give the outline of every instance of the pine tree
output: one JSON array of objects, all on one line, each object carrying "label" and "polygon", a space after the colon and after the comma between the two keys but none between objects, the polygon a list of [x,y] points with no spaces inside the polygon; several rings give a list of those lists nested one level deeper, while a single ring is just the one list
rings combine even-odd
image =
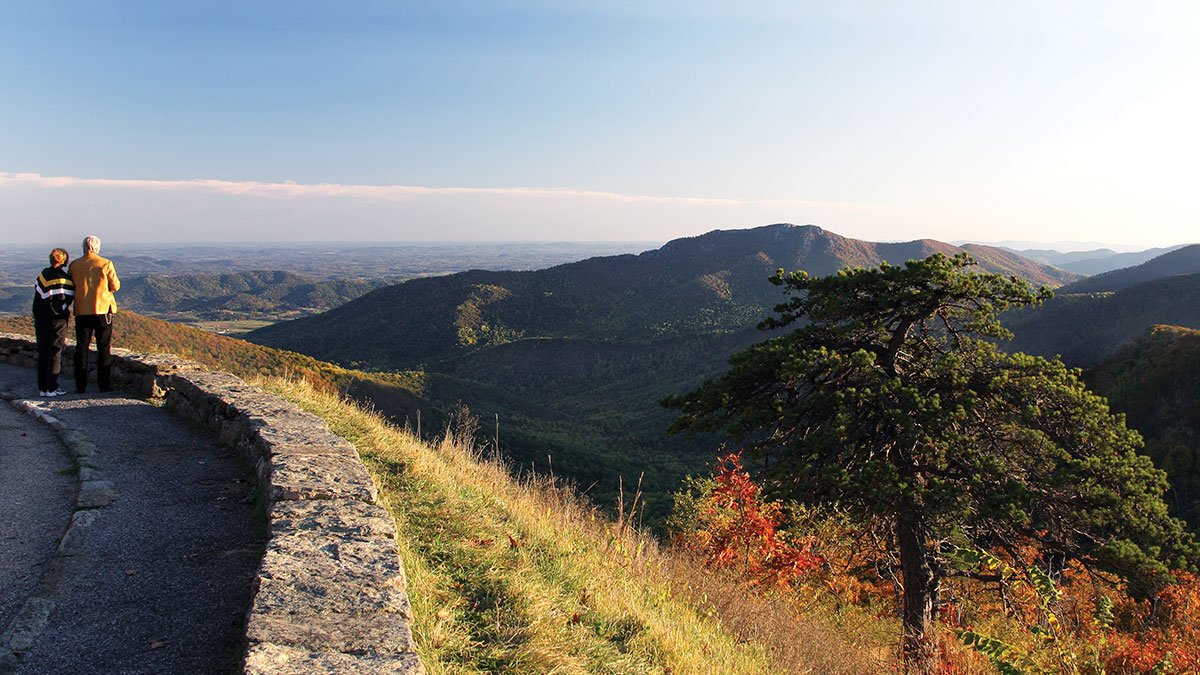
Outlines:
[{"label": "pine tree", "polygon": [[670,431],[724,431],[763,458],[767,483],[777,495],[805,503],[837,502],[865,521],[882,518],[890,523],[903,583],[903,650],[912,665],[927,667],[928,632],[936,615],[938,582],[951,571],[942,553],[961,546],[1016,550],[1022,543],[1037,542],[1048,555],[1065,556],[1145,585],[1167,578],[1170,568],[1191,567],[1199,552],[1193,538],[1166,512],[1164,474],[1138,452],[1142,440],[1061,362],[999,351],[993,342],[1011,337],[995,316],[1007,307],[1039,303],[1052,294],[1045,288],[1035,292],[1017,278],[967,272],[971,257],[934,255],[928,259],[870,269],[848,269],[825,278],[780,271],[770,280],[791,296],[761,328],[793,328],[731,357],[729,372],[688,394],[662,401],[682,412]]}]

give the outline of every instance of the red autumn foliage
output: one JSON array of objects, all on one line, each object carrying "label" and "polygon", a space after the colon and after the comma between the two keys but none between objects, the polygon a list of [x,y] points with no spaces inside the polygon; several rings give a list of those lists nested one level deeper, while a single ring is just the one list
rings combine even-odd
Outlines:
[{"label": "red autumn foliage", "polygon": [[807,572],[820,566],[824,559],[812,554],[810,545],[790,541],[777,530],[782,519],[779,503],[763,501],[759,488],[744,469],[741,459],[741,452],[724,455],[713,473],[716,486],[700,509],[698,528],[689,536],[688,546],[701,554],[709,566],[720,569],[741,568],[742,574],[753,583],[788,589]]},{"label": "red autumn foliage", "polygon": [[[1161,672],[1200,673],[1200,577],[1179,573],[1176,583],[1166,587],[1149,600],[1132,600],[1124,584],[1092,575],[1077,564],[1070,564],[1056,577],[1057,595],[1046,605],[1030,584],[1006,584],[999,594],[996,586],[961,577],[947,582],[939,615],[940,630],[935,645],[938,675],[972,675],[992,670],[985,658],[963,645],[953,633],[977,623],[1031,656],[1034,671],[1093,675],[1097,673],[1144,675]],[[713,568],[731,570],[753,584],[791,591],[804,584],[830,590],[839,601],[889,608],[889,581],[863,573],[872,568],[870,547],[855,546],[836,534],[837,526],[801,539],[779,529],[785,518],[781,504],[764,500],[760,489],[743,467],[741,453],[724,455],[714,470],[712,490],[702,493],[694,530],[682,535],[682,542]],[[1043,553],[1035,544],[1028,542],[1006,552],[1014,555],[1008,563],[1018,569],[1042,564]],[[1052,637],[1034,635],[1027,627],[1042,624],[1048,611],[1056,616]]]},{"label": "red autumn foliage", "polygon": [[[1071,563],[1058,575],[1055,583],[1058,593],[1045,606],[1026,584],[1005,584],[1003,594],[965,579],[954,580],[945,590],[950,599],[944,602],[939,618],[953,630],[978,621],[984,632],[1014,644],[1041,667],[1029,672],[1056,672],[1079,675],[1148,675],[1152,673],[1200,673],[1200,577],[1178,572],[1176,583],[1165,587],[1149,600],[1132,599],[1123,583],[1091,574],[1076,563]],[[941,650],[942,673],[972,672],[970,662],[983,660],[979,655],[961,651]],[[1027,565],[1038,559],[1034,548],[1018,547],[1014,563]],[[1039,624],[1053,628],[1053,637],[1034,635],[1027,627]],[[1040,620],[1050,613],[1057,617],[1051,626]],[[961,621],[964,609],[967,621]]]},{"label": "red autumn foliage", "polygon": [[1174,673],[1200,673],[1200,579],[1196,575],[1179,573],[1176,582],[1162,589],[1152,601],[1136,603],[1128,600],[1124,611],[1134,619],[1130,629],[1110,636],[1111,653],[1105,663],[1108,672],[1125,673],[1145,673],[1165,657],[1169,658]]}]

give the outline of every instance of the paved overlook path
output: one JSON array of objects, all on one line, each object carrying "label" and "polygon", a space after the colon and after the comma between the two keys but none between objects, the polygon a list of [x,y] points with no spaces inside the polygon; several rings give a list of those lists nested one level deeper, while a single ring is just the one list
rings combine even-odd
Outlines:
[{"label": "paved overlook path", "polygon": [[[15,402],[0,401],[0,675],[46,673],[239,673],[252,581],[265,544],[263,518],[252,504],[252,471],[238,455],[141,398],[119,391],[37,399],[34,370],[0,363],[0,395]],[[60,434],[19,408],[29,404],[47,412],[69,430]]]}]

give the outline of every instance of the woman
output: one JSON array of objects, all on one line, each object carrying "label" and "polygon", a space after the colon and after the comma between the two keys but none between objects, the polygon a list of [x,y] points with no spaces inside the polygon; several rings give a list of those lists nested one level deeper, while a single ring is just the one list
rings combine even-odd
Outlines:
[{"label": "woman", "polygon": [[54,248],[49,255],[50,267],[43,269],[36,282],[32,309],[34,320],[38,354],[37,369],[39,396],[44,397],[62,396],[68,393],[59,387],[57,379],[60,371],[61,355],[67,334],[70,311],[74,297],[74,283],[65,268],[70,256],[64,248]]}]

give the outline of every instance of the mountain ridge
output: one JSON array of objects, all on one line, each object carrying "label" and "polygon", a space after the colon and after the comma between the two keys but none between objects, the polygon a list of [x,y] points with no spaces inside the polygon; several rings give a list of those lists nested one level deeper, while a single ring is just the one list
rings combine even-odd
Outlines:
[{"label": "mountain ridge", "polygon": [[1003,246],[998,247],[1029,259],[1082,275],[1094,275],[1138,265],[1159,256],[1184,247],[1185,244],[1167,247],[1151,248],[1139,251],[1119,252],[1110,248],[1104,248],[1082,251],[1072,251],[1062,252],[1051,249],[1020,249]]},{"label": "mountain ridge", "polygon": [[1200,272],[1200,244],[1191,244],[1174,249],[1131,267],[1127,267],[1102,273],[1064,285],[1058,291],[1064,294],[1106,292],[1118,291],[1140,283],[1182,274],[1190,274]]},{"label": "mountain ridge", "polygon": [[[950,255],[966,250],[976,257],[983,270],[1018,276],[1037,284],[1057,285],[1078,279],[1077,275],[1026,260],[998,248],[974,245],[968,250],[932,240],[892,243],[867,242],[843,237],[811,225],[776,224],[747,230],[716,230],[702,235],[677,239],[642,254],[598,257],[535,271],[501,272],[474,270],[441,277],[418,279],[376,290],[324,314],[262,328],[246,335],[250,341],[306,353],[324,360],[384,369],[412,367],[483,347],[533,337],[583,337],[606,340],[634,340],[737,331],[761,321],[784,296],[765,280],[778,269],[803,269],[816,276],[832,274],[846,267],[876,266],[883,261],[899,264],[938,252]],[[373,333],[377,339],[369,342],[346,340],[347,333]],[[380,317],[402,317],[401,321],[379,322]]]}]

